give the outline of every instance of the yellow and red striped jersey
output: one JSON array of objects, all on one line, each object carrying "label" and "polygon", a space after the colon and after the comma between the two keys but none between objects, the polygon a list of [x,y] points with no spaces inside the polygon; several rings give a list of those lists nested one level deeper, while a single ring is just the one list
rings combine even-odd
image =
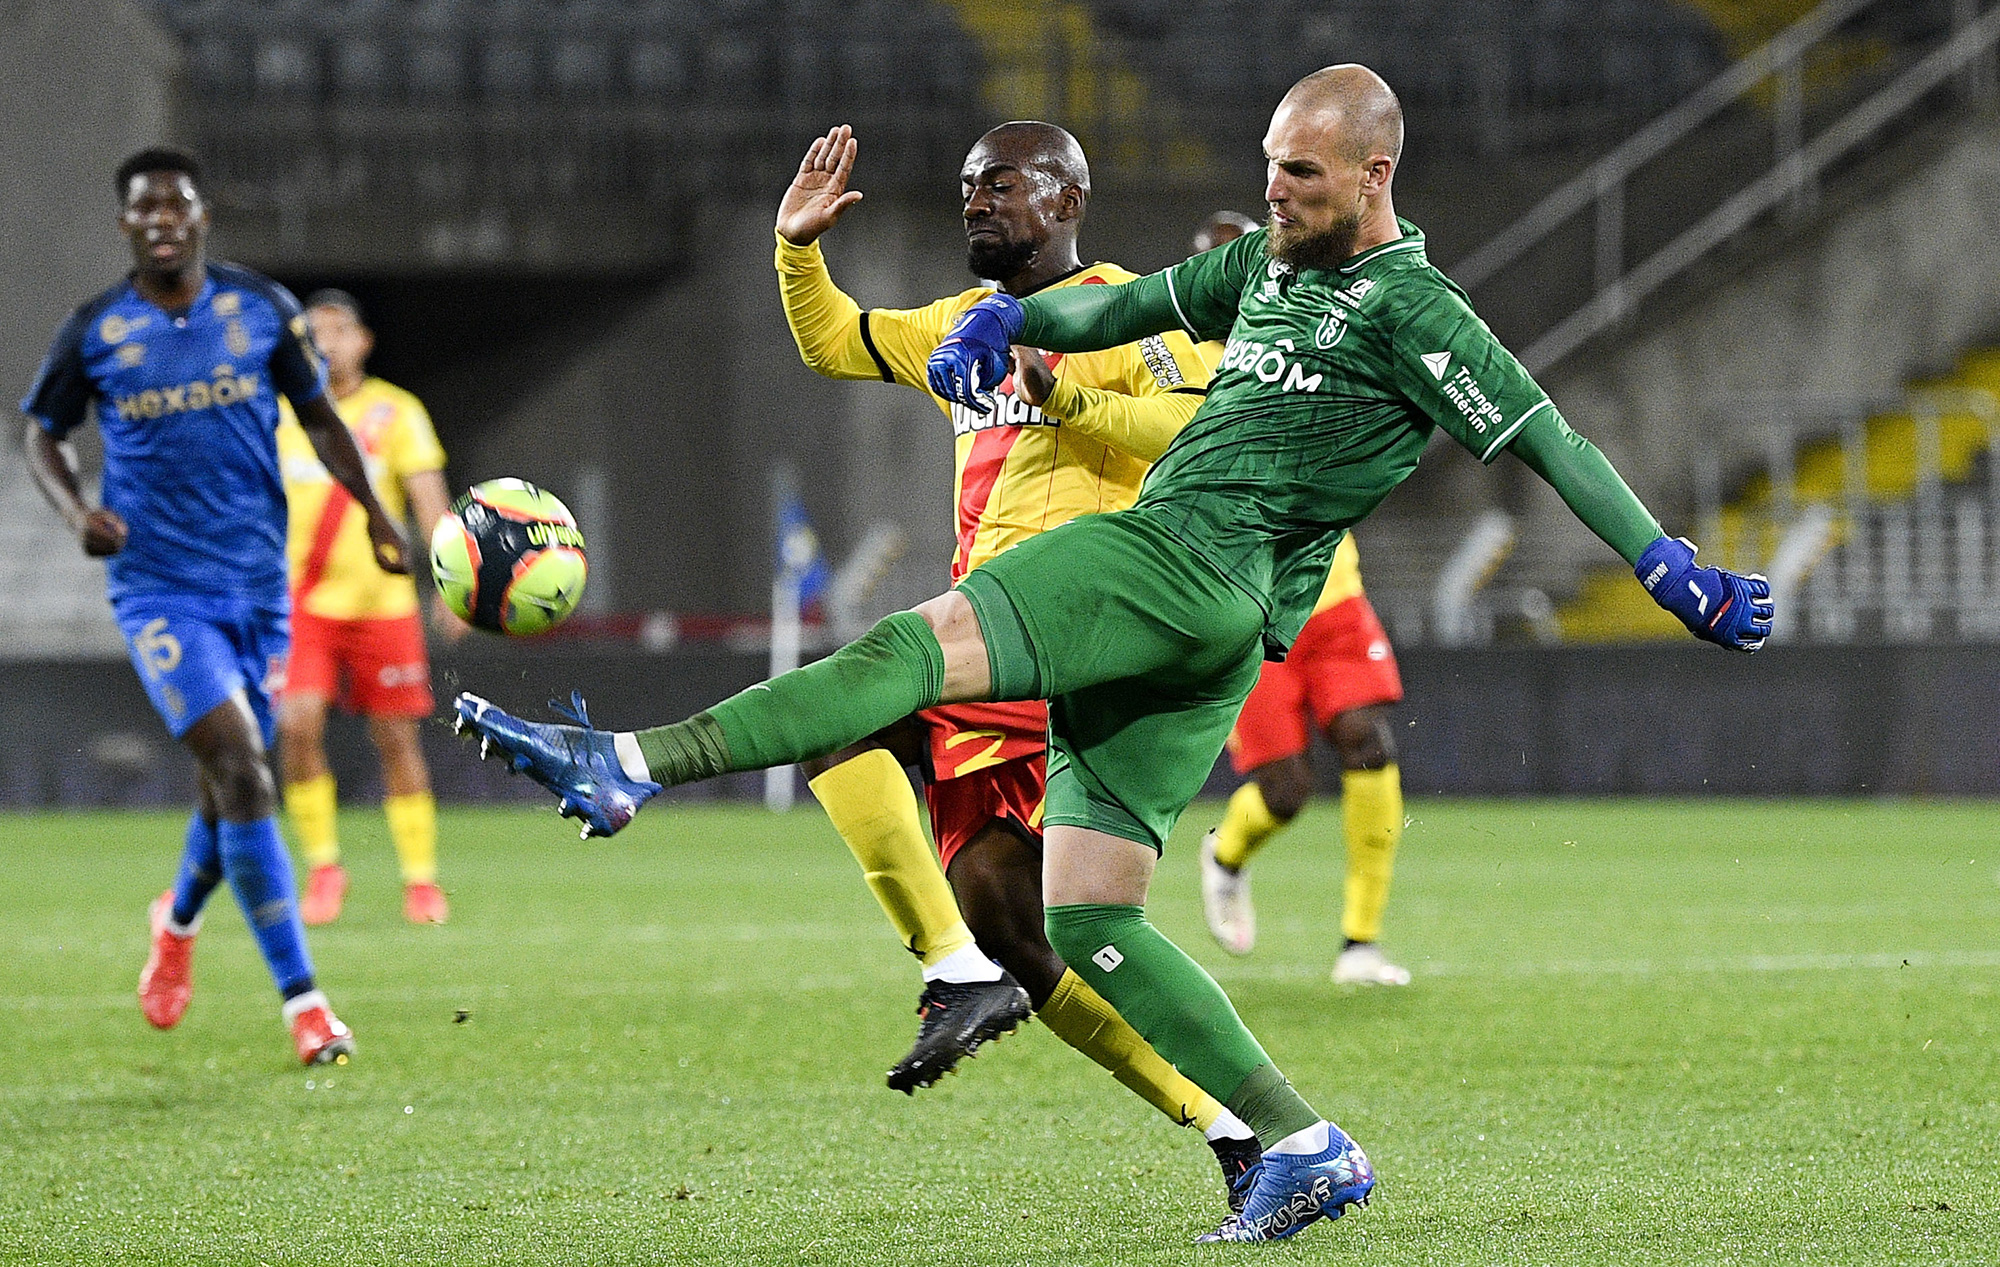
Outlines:
[{"label": "yellow and red striped jersey", "polygon": [[[982,416],[932,395],[952,424],[955,438],[955,544],[950,573],[953,582],[1012,545],[1082,514],[1125,509],[1136,500],[1145,472],[1198,407],[1210,370],[1186,335],[1176,331],[1099,352],[1047,355],[1058,385],[1041,408],[1016,397],[1011,375],[996,391],[994,411]],[[863,309],[833,283],[817,243],[798,248],[779,237],[776,260],[787,318],[806,364],[824,376],[846,379],[878,379],[928,391],[925,369],[928,356],[966,308],[995,292],[976,287],[916,309]],[[1117,266],[1098,262],[1048,287],[1119,283],[1136,276]]]},{"label": "yellow and red striped jersey", "polygon": [[[282,402],[277,438],[281,471],[289,503],[288,561],[295,609],[333,620],[372,619],[406,616],[419,610],[413,578],[386,573],[376,564],[364,513],[321,463],[288,402]],[[442,469],[446,458],[425,408],[414,394],[371,376],[353,394],[331,402],[353,436],[381,504],[399,522],[407,514],[403,478],[412,473]],[[421,558],[428,545],[419,541],[413,545]]]}]

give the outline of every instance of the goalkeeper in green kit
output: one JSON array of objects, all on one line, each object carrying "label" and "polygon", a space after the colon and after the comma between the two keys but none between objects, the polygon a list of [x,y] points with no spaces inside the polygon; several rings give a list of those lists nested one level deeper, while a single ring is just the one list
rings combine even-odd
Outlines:
[{"label": "goalkeeper in green kit", "polygon": [[1279,103],[1266,136],[1268,226],[1137,282],[986,299],[970,309],[930,359],[932,389],[978,411],[1007,371],[1010,344],[1064,352],[1112,347],[1176,327],[1199,341],[1227,337],[1227,350],[1204,403],[1154,467],[1132,510],[1080,518],[1019,545],[969,573],[953,591],[892,617],[827,659],[748,690],[676,725],[619,734],[583,728],[525,722],[470,694],[459,699],[460,722],[562,798],[562,813],[584,819],[586,835],[617,831],[660,787],[834,752],[909,713],[943,702],[1048,698],[1051,708],[1044,876],[1047,932],[1054,949],[1172,1063],[1256,1130],[1266,1157],[1243,1212],[1201,1240],[1275,1240],[1367,1200],[1375,1175],[1362,1150],[1291,1087],[1209,976],[1147,921],[1143,905],[1162,844],[1210,771],[1264,658],[1281,658],[1310,613],[1340,539],[1412,471],[1433,428],[1441,428],[1486,463],[1509,450],[1555,488],[1582,521],[1629,562],[1653,597],[1701,638],[1750,652],[1769,634],[1772,611],[1765,581],[1695,564],[1693,545],[1667,536],[1596,448],[1568,428],[1543,392],[1470,309],[1462,292],[1426,261],[1422,233],[1394,215],[1390,185],[1403,142],[1400,104],[1374,72],[1348,64],[1310,74]]}]

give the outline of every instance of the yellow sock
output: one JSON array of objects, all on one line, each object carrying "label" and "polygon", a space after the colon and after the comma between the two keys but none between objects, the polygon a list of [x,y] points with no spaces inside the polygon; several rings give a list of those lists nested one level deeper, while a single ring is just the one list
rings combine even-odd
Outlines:
[{"label": "yellow sock", "polygon": [[405,884],[434,883],[437,875],[436,854],[436,807],[433,795],[429,791],[384,797],[383,807]]},{"label": "yellow sock", "polygon": [[1218,862],[1233,870],[1241,870],[1258,849],[1285,824],[1271,813],[1257,784],[1253,780],[1240,786],[1229,800],[1223,819],[1218,829],[1216,856]]},{"label": "yellow sock", "polygon": [[1175,1122],[1205,1131],[1217,1120],[1223,1106],[1189,1080],[1163,1058],[1106,1001],[1072,971],[1065,971],[1053,993],[1036,1014],[1055,1035],[1109,1071],[1115,1079]]},{"label": "yellow sock", "polygon": [[283,794],[286,811],[308,864],[315,867],[337,864],[340,856],[336,822],[337,799],[335,779],[330,772],[305,781],[286,785]]},{"label": "yellow sock", "polygon": [[888,751],[874,748],[840,764],[811,780],[809,786],[862,868],[867,883],[905,945],[929,966],[974,942],[922,828],[915,795],[900,765]]},{"label": "yellow sock", "polygon": [[1343,934],[1352,941],[1378,941],[1391,883],[1394,858],[1403,828],[1404,812],[1399,766],[1392,763],[1378,770],[1343,771],[1343,814],[1347,856]]}]

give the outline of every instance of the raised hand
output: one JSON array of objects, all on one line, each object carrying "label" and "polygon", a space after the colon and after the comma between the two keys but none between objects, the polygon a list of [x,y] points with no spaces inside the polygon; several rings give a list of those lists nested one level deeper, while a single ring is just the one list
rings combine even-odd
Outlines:
[{"label": "raised hand", "polygon": [[932,393],[983,414],[992,410],[992,391],[1006,378],[1011,361],[1011,345],[1021,332],[1025,317],[1020,303],[1011,296],[998,293],[970,306],[927,360],[927,382]]},{"label": "raised hand", "polygon": [[832,226],[853,205],[862,200],[862,193],[847,188],[858,149],[850,126],[844,124],[833,127],[825,137],[814,140],[802,160],[798,172],[782,198],[776,219],[777,232],[794,245],[802,246],[811,243]]},{"label": "raised hand", "polygon": [[1760,648],[1771,633],[1774,612],[1768,580],[1759,574],[1743,575],[1719,568],[1697,566],[1694,561],[1697,548],[1687,539],[1661,536],[1642,554],[1635,568],[1636,576],[1660,606],[1678,618],[1695,636],[1729,648],[1751,653]]}]

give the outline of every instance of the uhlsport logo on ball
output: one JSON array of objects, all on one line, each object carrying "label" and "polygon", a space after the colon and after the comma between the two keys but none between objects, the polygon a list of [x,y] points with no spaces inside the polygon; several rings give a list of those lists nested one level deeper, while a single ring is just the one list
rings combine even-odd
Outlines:
[{"label": "uhlsport logo on ball", "polygon": [[480,482],[458,498],[438,523],[430,541],[433,578],[446,603],[457,615],[483,630],[517,636],[541,634],[567,618],[579,602],[588,572],[584,540],[571,512],[558,497],[522,479],[504,478]]}]

